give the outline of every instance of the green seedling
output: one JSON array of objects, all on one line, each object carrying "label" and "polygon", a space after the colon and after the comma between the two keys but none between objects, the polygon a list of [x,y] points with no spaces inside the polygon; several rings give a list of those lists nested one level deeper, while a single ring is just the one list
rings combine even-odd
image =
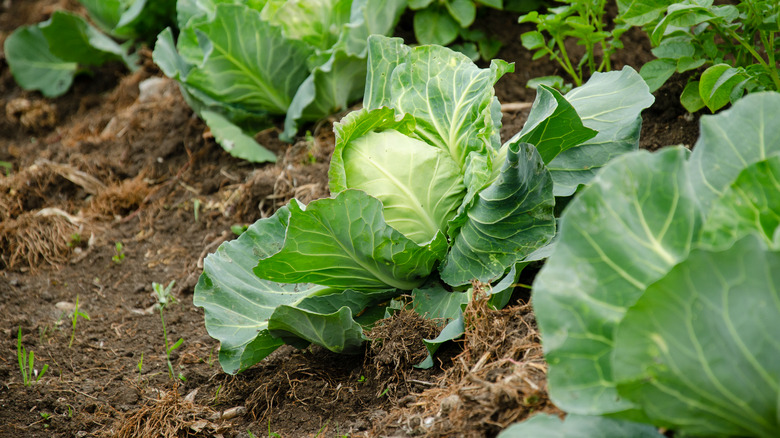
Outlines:
[{"label": "green seedling", "polygon": [[13,167],[12,163],[4,161],[0,161],[0,168],[6,169],[5,170],[5,175],[6,177],[10,176],[11,171]]},{"label": "green seedling", "polygon": [[193,200],[193,206],[194,218],[197,223],[199,220],[199,216],[201,204],[200,200],[196,198],[196,199]]},{"label": "green seedling", "polygon": [[123,251],[123,246],[122,242],[117,241],[116,243],[115,241],[115,254],[116,255],[112,256],[112,261],[116,264],[120,264],[124,261],[125,257],[125,255]]},{"label": "green seedling", "polygon": [[[173,345],[169,346],[167,331],[164,318],[164,309],[170,304],[175,303],[175,300],[171,293],[172,288],[175,284],[175,280],[172,280],[166,287],[156,282],[151,283],[155,292],[160,314],[163,331],[167,364],[169,372],[169,376],[173,379],[175,374],[170,357],[171,352],[180,347],[183,342],[183,338],[179,338]],[[185,381],[184,374],[180,373],[177,375],[180,380]]]},{"label": "green seedling", "polygon": [[237,236],[239,236],[245,232],[248,228],[248,225],[244,224],[235,224],[230,227],[231,231]]},{"label": "green seedling", "polygon": [[48,364],[45,364],[39,374],[34,368],[34,354],[33,350],[28,353],[22,345],[22,330],[19,326],[18,335],[17,352],[19,367],[22,374],[24,386],[30,386],[33,382],[37,382],[41,379],[48,369]]},{"label": "green seedling", "polygon": [[72,317],[72,332],[68,348],[71,348],[74,340],[75,339],[75,335],[78,318],[81,317],[86,320],[90,320],[90,317],[86,313],[79,311],[79,296],[77,295],[75,308]]},{"label": "green seedling", "polygon": [[268,438],[282,438],[280,434],[271,431],[271,423],[269,418],[268,423]]},{"label": "green seedling", "polygon": [[142,372],[143,362],[143,353],[142,353],[139,361],[137,365],[137,368],[139,372],[139,376]]},{"label": "green seedling", "polygon": [[73,233],[70,237],[67,245],[70,249],[71,248],[81,247],[82,243],[81,236],[79,233]]}]

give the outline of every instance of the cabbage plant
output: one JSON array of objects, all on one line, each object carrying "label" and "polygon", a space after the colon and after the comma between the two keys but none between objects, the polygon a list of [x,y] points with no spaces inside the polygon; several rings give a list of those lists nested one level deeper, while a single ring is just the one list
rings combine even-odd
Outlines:
[{"label": "cabbage plant", "polygon": [[561,218],[558,244],[533,284],[533,303],[549,367],[549,394],[557,406],[572,413],[642,421],[690,435],[771,437],[779,435],[778,398],[780,391],[780,235],[780,129],[776,122],[780,109],[780,93],[768,92],[747,95],[726,112],[701,118],[701,135],[691,154],[682,147],[667,148],[655,153],[633,152],[614,160],[568,205]]},{"label": "cabbage plant", "polygon": [[[515,266],[549,243],[555,233],[555,184],[574,185],[618,149],[636,147],[640,110],[653,101],[644,82],[633,69],[605,74],[565,97],[553,89],[541,87],[525,127],[502,146],[499,136],[502,115],[492,85],[514,67],[498,59],[482,70],[463,55],[441,46],[406,47],[401,40],[374,35],[368,39],[368,71],[363,109],[349,114],[335,125],[336,143],[329,174],[332,197],[304,205],[294,199],[269,218],[258,220],[235,241],[226,243],[204,261],[204,271],[195,290],[194,304],[205,309],[208,333],[221,341],[220,363],[231,374],[252,365],[284,343],[302,347],[314,342],[336,352],[355,351],[364,341],[363,328],[386,314],[382,303],[406,293],[412,296],[415,310],[430,317],[457,318],[468,299],[468,289],[474,279],[484,283],[496,282],[494,305],[505,306],[518,270]],[[448,326],[445,336],[457,336],[458,326]],[[561,164],[554,171],[549,168],[560,159]],[[599,133],[586,124],[604,128]]]},{"label": "cabbage plant", "polygon": [[154,52],[154,60],[166,75],[179,81],[186,100],[212,130],[217,141],[232,155],[256,162],[275,161],[275,155],[260,146],[251,138],[257,131],[272,126],[273,117],[285,116],[283,138],[290,141],[297,132],[300,122],[317,120],[342,110],[363,96],[366,72],[366,38],[371,34],[387,34],[391,32],[406,4],[405,0],[177,0],[178,25],[181,30],[176,43],[170,28],[160,33]]}]

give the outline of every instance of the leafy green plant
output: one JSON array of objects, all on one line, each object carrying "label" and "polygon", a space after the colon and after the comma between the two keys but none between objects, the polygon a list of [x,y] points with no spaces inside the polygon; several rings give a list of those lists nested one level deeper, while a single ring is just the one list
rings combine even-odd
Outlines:
[{"label": "leafy green plant", "polygon": [[366,67],[366,38],[371,34],[389,34],[405,6],[405,0],[305,0],[297,1],[273,0],[204,2],[192,0],[180,0],[177,5],[180,33],[175,45],[172,31],[168,29],[159,35],[154,52],[154,60],[167,76],[178,80],[189,105],[206,122],[218,143],[233,156],[256,162],[276,161],[275,155],[256,143],[253,136],[257,131],[272,126],[273,117],[285,116],[284,139],[291,140],[298,131],[299,123],[317,120],[344,109],[362,96]]},{"label": "leafy green plant", "polygon": [[164,344],[169,376],[172,380],[176,376],[182,381],[186,380],[181,373],[175,374],[173,366],[170,357],[171,352],[175,350],[181,346],[183,342],[183,338],[179,338],[174,344],[169,346],[167,329],[165,324],[164,315],[165,308],[169,305],[175,303],[175,300],[171,293],[172,288],[175,284],[175,280],[172,280],[167,286],[154,282],[152,284],[160,315],[164,338]]},{"label": "leafy green plant", "polygon": [[[589,74],[611,70],[610,56],[623,47],[620,37],[629,27],[617,24],[609,31],[605,18],[606,8],[606,0],[559,0],[566,5],[548,9],[547,13],[532,11],[518,18],[520,23],[530,22],[535,24],[538,29],[521,34],[521,40],[524,47],[534,52],[533,60],[546,56],[557,62],[572,79],[576,87],[582,85],[584,77],[584,66],[587,65]],[[565,43],[568,38],[576,38],[577,44],[585,47],[585,53],[577,62],[567,51]],[[565,87],[563,78],[556,76],[540,77],[534,82],[549,85],[557,84],[561,88]],[[600,48],[601,59],[597,64],[596,47]]]},{"label": "leafy green plant", "polygon": [[[134,39],[143,39],[155,34],[165,27],[174,15],[175,0],[80,0],[89,13],[92,20],[111,36],[105,34],[87,22],[85,18],[67,11],[55,11],[49,20],[34,25],[17,28],[4,42],[5,55],[14,78],[21,87],[28,90],[39,90],[45,97],[57,97],[68,91],[76,75],[83,73],[91,73],[91,68],[112,61],[123,62],[130,70],[136,70],[138,56],[130,53]],[[121,45],[114,41],[110,36],[129,41]]]},{"label": "leafy green plant", "polygon": [[713,112],[740,98],[746,93],[768,90],[780,91],[780,69],[777,62],[780,57],[780,17],[780,3],[774,0],[740,0],[735,4],[713,5],[713,0],[691,0],[679,1],[659,0],[640,2],[618,1],[621,19],[632,25],[644,25],[650,37],[656,59],[644,65],[640,72],[647,81],[653,91],[661,86],[672,74],[707,67],[701,75],[695,74],[680,96],[681,103],[690,112],[697,111],[705,106]]},{"label": "leafy green plant", "polygon": [[541,6],[543,2],[539,0],[510,0],[505,2],[501,0],[408,0],[409,9],[414,10],[413,24],[415,37],[420,44],[450,45],[460,36],[462,43],[451,45],[452,49],[462,52],[474,61],[480,59],[489,60],[495,57],[501,46],[500,42],[492,38],[487,37],[484,32],[470,28],[474,22],[479,8],[488,7],[495,9],[506,9],[515,12],[525,12],[533,10]]},{"label": "leafy green plant", "polygon": [[72,316],[72,331],[70,340],[68,348],[71,348],[75,337],[77,322],[79,317],[80,317],[86,320],[90,320],[90,317],[79,309],[79,296],[77,295],[75,306]]},{"label": "leafy green plant", "polygon": [[[384,302],[403,294],[412,295],[416,312],[432,317],[457,318],[470,296],[468,290],[474,278],[486,284],[499,280],[536,250],[546,245],[555,233],[554,196],[569,196],[612,157],[637,148],[640,111],[653,101],[639,75],[630,69],[594,77],[589,83],[566,96],[542,86],[524,129],[502,145],[499,136],[501,113],[492,85],[513,66],[499,60],[482,70],[461,54],[439,46],[406,47],[401,40],[372,35],[368,41],[369,68],[363,109],[349,114],[335,126],[336,144],[329,173],[331,197],[304,205],[294,199],[271,217],[251,225],[238,239],[224,244],[204,260],[204,271],[195,289],[194,304],[205,309],[207,330],[221,342],[219,359],[224,370],[232,374],[257,362],[284,343],[302,348],[314,342],[336,352],[354,352],[364,341],[363,327],[385,316]],[[506,304],[511,288],[493,300],[497,308]]]},{"label": "leafy green plant", "polygon": [[774,122],[780,112],[780,93],[767,92],[750,94],[719,115],[701,117],[701,136],[691,153],[680,147],[666,148],[656,153],[634,152],[612,161],[567,207],[560,220],[560,236],[550,258],[534,281],[533,302],[549,368],[549,394],[557,406],[572,413],[643,421],[690,436],[777,436],[780,430],[776,407],[780,388],[780,346],[775,337],[780,331],[780,126]]},{"label": "leafy green plant", "polygon": [[30,351],[28,352],[22,344],[22,332],[21,327],[19,327],[17,341],[17,354],[19,367],[23,378],[23,386],[30,386],[33,382],[37,382],[41,379],[48,369],[48,364],[44,365],[39,373],[34,367],[34,352]]},{"label": "leafy green plant", "polygon": [[118,241],[116,242],[115,243],[115,253],[112,257],[112,261],[116,264],[120,264],[124,261],[125,257],[124,250],[124,246],[122,242]]}]

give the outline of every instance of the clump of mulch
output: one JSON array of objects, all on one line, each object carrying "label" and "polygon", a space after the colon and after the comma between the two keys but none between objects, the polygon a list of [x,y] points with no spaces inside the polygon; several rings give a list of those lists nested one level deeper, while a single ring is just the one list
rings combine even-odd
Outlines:
[{"label": "clump of mulch", "polygon": [[462,342],[464,350],[453,359],[452,363],[438,379],[436,386],[414,395],[415,401],[407,404],[405,408],[394,411],[371,431],[371,436],[390,436],[397,434],[432,437],[479,437],[494,436],[512,423],[525,419],[532,413],[543,412],[560,413],[547,396],[546,380],[547,366],[544,361],[540,339],[530,304],[523,304],[496,311],[488,306],[487,299],[481,291],[481,285],[477,285],[475,299],[470,302],[464,313],[466,333]]}]

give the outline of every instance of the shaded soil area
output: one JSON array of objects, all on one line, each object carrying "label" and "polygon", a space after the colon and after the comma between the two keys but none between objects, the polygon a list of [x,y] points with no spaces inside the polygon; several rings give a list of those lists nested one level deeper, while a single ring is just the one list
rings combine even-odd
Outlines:
[{"label": "shaded soil area", "polygon": [[[432,371],[411,367],[426,355],[422,339],[435,337],[439,328],[404,311],[378,325],[368,336],[375,340],[358,356],[338,356],[315,346],[301,351],[285,345],[261,363],[234,377],[221,372],[217,358],[219,344],[206,334],[203,311],[192,304],[193,289],[202,270],[202,259],[234,235],[230,229],[268,216],[294,196],[305,203],[327,195],[327,169],[333,146],[332,119],[311,128],[314,134],[289,145],[278,140],[279,128],[258,133],[258,140],[278,155],[277,164],[255,165],[232,158],[215,143],[206,126],[189,110],[174,82],[164,78],[151,61],[149,49],[140,50],[144,65],[133,74],[114,64],[78,78],[67,95],[52,100],[17,87],[4,59],[0,54],[0,162],[10,163],[7,174],[0,175],[0,358],[0,437],[182,436],[408,436],[412,435],[487,437],[536,411],[558,412],[546,396],[545,366],[527,293],[519,292],[510,306],[497,312],[478,299],[467,308],[465,339],[442,349]],[[516,72],[501,79],[496,89],[501,102],[532,102],[535,93],[524,85],[531,77],[562,73],[546,59],[534,61],[519,43],[519,34],[528,29],[516,24],[516,15],[487,11],[477,22],[505,43],[498,57],[516,64]],[[653,149],[670,144],[692,144],[698,136],[697,115],[686,114],[676,101],[686,78],[676,78],[656,93],[656,102],[644,115],[641,148]],[[0,1],[0,44],[14,28],[43,20],[56,8],[79,9],[76,0]],[[626,48],[615,57],[615,65],[638,67],[651,58],[648,41],[639,31],[624,36]],[[182,345],[170,354],[173,376],[169,372],[160,314],[151,283],[172,283],[175,302],[162,313],[170,340],[183,339]],[[17,354],[21,329],[21,346],[34,353],[34,370],[49,369],[38,381],[24,385]],[[505,112],[503,135],[506,139],[521,128],[528,110]]]}]

